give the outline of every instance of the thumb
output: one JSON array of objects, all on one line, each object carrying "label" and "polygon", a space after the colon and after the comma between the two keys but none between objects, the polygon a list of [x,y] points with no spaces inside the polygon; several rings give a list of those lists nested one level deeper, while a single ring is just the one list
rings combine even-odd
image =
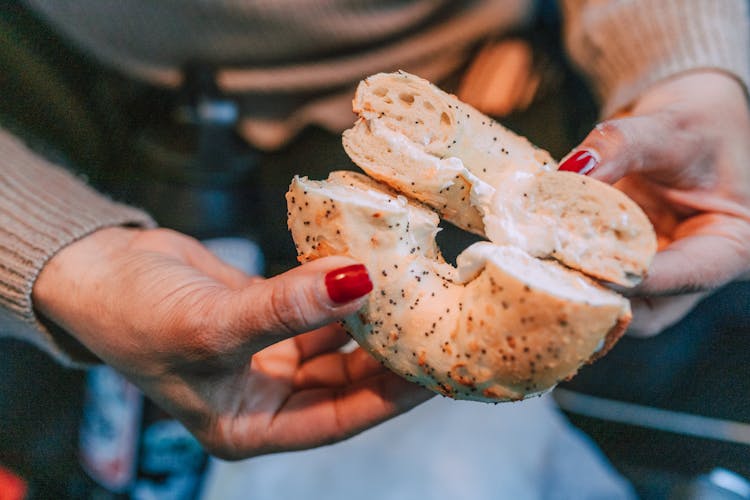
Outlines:
[{"label": "thumb", "polygon": [[258,350],[285,338],[316,329],[355,312],[365,303],[365,297],[373,287],[365,266],[347,257],[335,256],[316,260],[269,279],[258,282],[233,293],[229,311],[240,311],[231,330],[245,339],[239,339],[243,344],[249,342]]},{"label": "thumb", "polygon": [[578,146],[560,162],[559,171],[570,171],[590,176],[604,182],[612,184],[628,174],[639,173],[647,173],[650,179],[660,183],[679,188],[691,177],[685,170],[686,166],[695,164],[693,155],[696,141],[691,141],[687,134],[674,132],[673,118],[667,113],[654,113],[646,115],[624,117],[609,120],[599,123]]}]

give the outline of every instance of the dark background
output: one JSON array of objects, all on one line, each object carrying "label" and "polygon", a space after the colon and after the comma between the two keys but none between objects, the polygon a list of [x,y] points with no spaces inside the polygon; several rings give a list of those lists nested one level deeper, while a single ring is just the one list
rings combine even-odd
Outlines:
[{"label": "dark background", "polygon": [[[0,2],[0,122],[36,145],[43,153],[86,173],[93,184],[149,210],[163,224],[200,237],[242,235],[261,241],[271,275],[295,265],[293,244],[286,230],[284,194],[295,172],[323,178],[330,169],[353,168],[335,137],[319,129],[309,129],[294,145],[274,154],[262,154],[244,147],[230,131],[175,124],[170,117],[176,107],[189,101],[191,93],[169,94],[128,82],[102,70],[75,53],[17,5]],[[584,370],[565,388],[607,398],[750,424],[750,283],[736,283],[713,294],[680,323],[653,340],[623,339],[607,357]],[[76,498],[85,495],[89,485],[77,462],[76,440],[81,409],[84,372],[65,369],[34,348],[14,340],[0,338],[0,463],[29,480],[32,498]],[[720,465],[750,478],[750,450],[748,446],[679,435],[569,414],[572,422],[591,435],[644,498],[663,498],[680,493],[697,476]],[[531,108],[502,119],[503,123],[548,150],[558,159],[586,135],[596,120],[595,106],[586,88],[565,63],[557,41],[557,20],[554,13],[544,12],[535,30],[522,34],[554,71]],[[223,144],[227,158],[207,170],[201,160],[200,140],[209,134]],[[472,239],[448,226],[438,239],[450,259]]]}]

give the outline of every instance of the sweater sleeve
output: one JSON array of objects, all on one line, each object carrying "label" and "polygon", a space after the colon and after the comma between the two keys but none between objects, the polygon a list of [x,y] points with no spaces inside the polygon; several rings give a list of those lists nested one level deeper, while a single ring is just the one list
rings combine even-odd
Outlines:
[{"label": "sweater sleeve", "polygon": [[61,168],[53,165],[31,151],[17,139],[0,128],[0,336],[18,338],[34,344],[64,364],[75,365],[90,361],[92,356],[71,337],[35,314],[31,296],[34,283],[44,264],[63,247],[103,227],[121,225],[140,227],[153,227],[155,222],[142,211],[114,202],[93,190],[80,180]]},{"label": "sweater sleeve", "polygon": [[568,53],[573,61],[590,80],[602,106],[602,116],[606,117],[628,105],[644,91],[658,81],[686,71],[708,69],[726,72],[741,82],[747,92],[750,81],[748,0],[562,0],[565,42]]}]

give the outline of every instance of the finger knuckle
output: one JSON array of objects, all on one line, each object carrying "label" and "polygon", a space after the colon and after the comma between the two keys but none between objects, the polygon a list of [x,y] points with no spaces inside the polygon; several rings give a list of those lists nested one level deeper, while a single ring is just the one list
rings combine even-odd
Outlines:
[{"label": "finger knuckle", "polygon": [[633,135],[633,127],[632,123],[633,118],[618,118],[604,121],[596,125],[595,132],[588,137],[589,144],[604,157],[621,165],[621,167],[627,166],[628,170],[633,170],[637,171],[643,168],[642,159],[642,155],[632,153],[638,150],[635,137]]},{"label": "finger knuckle", "polygon": [[306,324],[308,314],[303,306],[304,302],[300,289],[290,286],[283,282],[279,282],[272,289],[269,300],[269,310],[270,320],[274,327],[279,333],[288,334],[293,334],[297,333],[302,329],[302,325]]},{"label": "finger knuckle", "polygon": [[617,146],[626,146],[632,142],[628,129],[625,123],[625,119],[614,119],[601,122],[595,126],[597,134],[594,136],[594,140],[598,140],[604,144],[613,144]]}]

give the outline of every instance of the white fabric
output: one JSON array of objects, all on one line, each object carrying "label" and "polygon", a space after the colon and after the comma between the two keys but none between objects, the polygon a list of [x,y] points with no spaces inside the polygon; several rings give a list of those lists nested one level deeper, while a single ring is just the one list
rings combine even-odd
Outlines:
[{"label": "white fabric", "polygon": [[634,499],[633,490],[611,467],[585,436],[570,425],[556,409],[550,396],[518,403],[493,405],[436,398],[408,413],[339,444],[313,450],[258,457],[240,462],[212,461],[204,486],[202,500],[280,499],[287,498],[339,500],[490,499]]}]

